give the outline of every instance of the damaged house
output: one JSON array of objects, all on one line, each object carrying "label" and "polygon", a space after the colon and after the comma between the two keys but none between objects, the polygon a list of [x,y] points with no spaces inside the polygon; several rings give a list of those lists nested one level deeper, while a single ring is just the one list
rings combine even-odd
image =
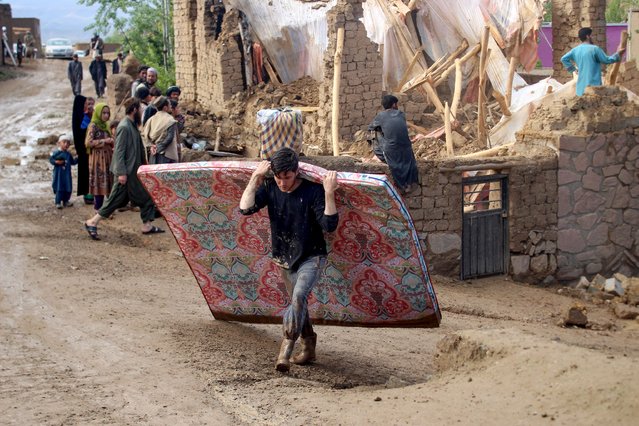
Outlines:
[{"label": "damaged house", "polygon": [[[634,129],[639,129],[637,97],[622,86],[632,88],[636,70],[631,62],[617,68],[607,87],[589,89],[581,99],[574,95],[574,84],[556,62],[555,79],[530,80],[525,73],[537,64],[537,36],[545,0],[280,0],[174,0],[176,78],[190,111],[190,133],[215,142],[219,150],[256,158],[260,150],[260,127],[255,117],[263,110],[288,107],[302,116],[303,152],[315,163],[339,170],[388,174],[387,166],[367,161],[371,156],[365,129],[380,108],[380,98],[390,92],[399,97],[410,128],[420,171],[421,187],[404,197],[433,272],[466,278],[505,273],[533,282],[573,281],[583,275],[639,272],[639,190],[638,181],[639,155]],[[564,2],[553,1],[555,52],[561,53],[575,45],[578,26],[593,26],[595,39],[601,43],[605,25],[603,1]]]}]

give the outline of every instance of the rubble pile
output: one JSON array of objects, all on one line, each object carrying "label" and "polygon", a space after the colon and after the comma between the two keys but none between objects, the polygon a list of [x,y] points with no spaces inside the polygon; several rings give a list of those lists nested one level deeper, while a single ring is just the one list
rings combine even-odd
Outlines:
[{"label": "rubble pile", "polygon": [[[253,156],[259,149],[259,135],[260,129],[256,119],[258,111],[263,109],[292,108],[301,108],[304,119],[305,126],[314,113],[313,108],[318,102],[318,83],[309,77],[305,77],[288,85],[260,84],[253,86],[246,91],[236,93],[227,104],[227,109],[217,114],[206,110],[196,103],[192,102],[185,102],[182,106],[188,117],[186,124],[185,132],[199,139],[207,140],[212,147],[218,135],[218,128],[220,128],[220,150]],[[314,143],[308,139],[305,131],[305,145]]]},{"label": "rubble pile", "polygon": [[574,287],[575,292],[574,295],[588,301],[597,302],[597,301],[610,303],[611,307],[616,315],[619,319],[633,320],[639,317],[639,278],[633,277],[627,277],[619,272],[608,278],[598,274],[590,281],[583,275]]},{"label": "rubble pile", "polygon": [[560,139],[562,135],[579,136],[588,136],[594,133],[611,133],[625,131],[633,132],[635,128],[639,128],[639,104],[631,99],[627,91],[615,86],[587,87],[583,96],[577,97],[571,92],[563,96],[551,98],[532,113],[523,129],[517,133],[517,142],[522,144],[546,142],[550,146],[558,148]]}]

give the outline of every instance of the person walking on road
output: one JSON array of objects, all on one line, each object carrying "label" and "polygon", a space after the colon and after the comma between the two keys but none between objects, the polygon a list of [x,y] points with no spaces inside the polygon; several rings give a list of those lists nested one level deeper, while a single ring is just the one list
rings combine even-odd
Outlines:
[{"label": "person walking on road", "polygon": [[[290,368],[290,363],[305,364],[314,362],[317,337],[313,330],[307,309],[308,297],[319,279],[326,262],[327,251],[323,232],[333,232],[337,227],[339,219],[335,201],[335,192],[338,186],[336,172],[329,170],[322,185],[300,178],[298,170],[298,154],[290,148],[282,148],[273,155],[270,162],[266,161],[260,163],[252,175],[240,201],[240,213],[244,215],[252,215],[267,206],[270,221],[272,242],[272,255],[274,262],[280,266],[291,301],[284,315],[283,322],[284,337],[276,363],[276,369],[281,372],[287,372]],[[291,359],[295,342],[301,335],[302,341],[302,352]],[[269,169],[273,172],[274,178],[266,178]]]},{"label": "person walking on road", "polygon": [[120,52],[118,52],[117,57],[112,62],[112,73],[113,75],[118,74],[121,72],[123,64],[123,54]]},{"label": "person walking on road", "polygon": [[576,92],[577,96],[582,96],[587,86],[602,86],[601,68],[602,64],[610,64],[620,61],[625,49],[621,49],[611,56],[609,56],[599,47],[593,44],[592,37],[592,29],[587,27],[579,29],[578,36],[582,43],[565,54],[560,60],[568,72],[577,72],[578,76],[577,81]]},{"label": "person walking on road", "polygon": [[91,218],[84,223],[85,229],[93,240],[100,240],[97,227],[100,221],[111,216],[119,208],[125,207],[131,201],[140,207],[140,214],[142,221],[141,233],[146,234],[153,234],[166,232],[150,223],[155,219],[155,206],[150,196],[140,181],[137,175],[138,168],[147,162],[144,148],[138,127],[140,123],[140,106],[139,101],[133,98],[128,98],[124,103],[126,117],[120,123],[116,131],[116,137],[115,148],[111,165],[111,170],[116,179],[110,193],[101,209]]},{"label": "person walking on road", "polygon": [[74,96],[81,95],[81,88],[83,77],[83,70],[81,62],[79,62],[78,54],[74,54],[72,61],[69,62],[67,72],[68,78],[71,84],[72,89]]},{"label": "person walking on road", "polygon": [[106,86],[107,72],[106,64],[103,59],[101,55],[97,55],[95,59],[90,63],[89,70],[95,85],[96,93],[98,99],[104,96]]}]

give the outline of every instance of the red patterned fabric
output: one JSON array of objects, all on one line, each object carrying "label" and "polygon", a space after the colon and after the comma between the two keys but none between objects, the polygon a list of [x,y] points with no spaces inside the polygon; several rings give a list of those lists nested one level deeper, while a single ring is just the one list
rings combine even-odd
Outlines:
[{"label": "red patterned fabric", "polygon": [[[279,268],[270,259],[270,226],[266,209],[248,217],[239,214],[239,199],[258,162],[221,162],[189,163],[141,166],[138,175],[164,216],[197,281],[214,316],[219,319],[253,322],[280,322],[289,301]],[[422,251],[408,211],[394,189],[385,176],[338,172],[339,187],[336,198],[340,219],[337,231],[326,235],[329,255],[322,277],[309,298],[309,314],[314,324],[321,324],[400,327],[435,327],[439,325],[441,315]],[[321,182],[326,170],[300,162],[302,176],[312,181]]]}]

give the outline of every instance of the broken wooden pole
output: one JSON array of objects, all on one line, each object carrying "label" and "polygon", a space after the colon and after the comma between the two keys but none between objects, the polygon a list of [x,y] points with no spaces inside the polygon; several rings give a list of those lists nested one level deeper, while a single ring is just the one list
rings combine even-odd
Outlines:
[{"label": "broken wooden pole", "polygon": [[513,83],[516,66],[517,59],[514,55],[510,59],[509,67],[506,85],[506,92],[505,97],[507,106],[510,107],[512,104],[512,99]]},{"label": "broken wooden pole", "polygon": [[495,99],[496,99],[503,114],[504,115],[510,117],[512,114],[508,106],[507,102],[505,98],[501,93],[496,90],[493,90],[492,94]]},{"label": "broken wooden pole", "polygon": [[[609,74],[608,83],[610,85],[615,85],[618,76],[621,60],[621,56],[619,61],[613,64],[611,70]],[[621,38],[619,46],[618,51],[625,50],[627,46],[628,36],[627,31],[622,31]],[[623,56],[623,53],[620,55]]]},{"label": "broken wooden pole", "polygon": [[486,77],[485,73],[488,53],[489,26],[485,26],[482,34],[479,67],[478,101],[478,137],[480,144],[487,144],[486,116],[486,98],[485,93]]},{"label": "broken wooden pole", "polygon": [[428,98],[435,107],[437,112],[444,113],[444,107],[436,91],[430,82],[426,81],[419,87],[423,87],[426,94]]},{"label": "broken wooden pole", "polygon": [[264,55],[263,59],[263,63],[269,77],[271,83],[276,86],[280,86],[281,84],[276,71],[274,69],[272,65],[268,56]]},{"label": "broken wooden pole", "polygon": [[455,63],[455,68],[456,70],[454,91],[452,101],[451,110],[451,114],[454,120],[458,119],[457,118],[457,111],[461,97],[463,78],[461,66],[461,60],[456,58]]},{"label": "broken wooden pole", "polygon": [[332,98],[332,120],[331,124],[332,134],[333,156],[340,156],[339,143],[339,128],[340,106],[339,99],[341,80],[341,74],[342,54],[344,42],[344,27],[339,27],[337,30],[337,38],[334,59],[334,72]]},{"label": "broken wooden pole", "polygon": [[[470,58],[475,57],[482,47],[478,44],[469,51],[463,56],[460,59],[460,64],[462,65],[470,59]],[[436,80],[434,85],[436,87],[443,83],[450,73],[455,67],[454,62],[449,68],[442,73],[440,77]]]},{"label": "broken wooden pole", "polygon": [[451,114],[448,102],[446,102],[444,109],[444,114],[445,134],[446,148],[448,156],[454,156],[454,147],[452,135]]},{"label": "broken wooden pole", "polygon": [[400,91],[402,88],[406,83],[407,82],[411,72],[417,62],[418,58],[422,54],[423,46],[420,46],[420,47],[414,54],[408,66],[399,82],[397,86],[397,91]]}]

